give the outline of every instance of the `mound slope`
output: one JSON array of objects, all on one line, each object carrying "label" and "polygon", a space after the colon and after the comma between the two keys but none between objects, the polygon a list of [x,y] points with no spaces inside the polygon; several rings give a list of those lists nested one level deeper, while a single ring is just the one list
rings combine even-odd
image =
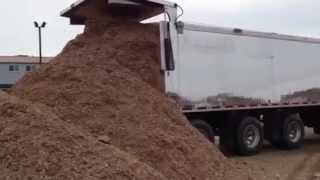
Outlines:
[{"label": "mound slope", "polygon": [[152,179],[165,180],[164,176],[155,170],[126,153],[111,145],[101,143],[89,134],[84,132],[73,126],[61,120],[47,107],[43,105],[36,105],[19,99],[0,92],[0,140],[1,144],[0,153],[0,179],[59,179],[63,180],[76,179],[88,179],[92,180],[105,179],[143,179],[147,180]]},{"label": "mound slope", "polygon": [[13,89],[11,94],[30,101],[42,104],[52,108],[57,117],[67,124],[75,127],[95,138],[106,136],[110,137],[110,143],[121,150],[127,152],[148,166],[162,174],[168,179],[240,179],[244,177],[237,174],[239,169],[222,155],[219,151],[196,131],[191,126],[175,105],[159,91],[161,79],[159,75],[159,34],[157,25],[150,25],[134,23],[124,23],[88,21],[85,32],[69,43],[60,54],[50,63],[44,66],[37,71],[26,75]]}]

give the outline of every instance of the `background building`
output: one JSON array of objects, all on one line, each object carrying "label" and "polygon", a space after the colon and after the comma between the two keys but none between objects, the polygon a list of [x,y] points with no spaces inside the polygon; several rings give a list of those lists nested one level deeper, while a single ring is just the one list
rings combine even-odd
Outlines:
[{"label": "background building", "polygon": [[[39,57],[29,56],[20,55],[18,56],[0,56],[0,89],[7,88],[11,87],[14,84],[27,73],[32,71],[38,68],[39,66]],[[53,58],[51,57],[43,57],[42,61],[43,63],[47,63]]]}]

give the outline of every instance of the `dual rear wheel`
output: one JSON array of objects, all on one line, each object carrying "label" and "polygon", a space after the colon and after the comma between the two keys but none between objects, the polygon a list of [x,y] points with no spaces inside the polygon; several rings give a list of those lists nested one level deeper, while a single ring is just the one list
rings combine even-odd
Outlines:
[{"label": "dual rear wheel", "polygon": [[277,120],[271,120],[270,124],[266,124],[266,129],[269,133],[267,137],[267,138],[272,145],[278,148],[285,149],[295,149],[300,148],[303,144],[305,132],[304,131],[304,124],[300,117],[296,114],[291,114],[293,115],[289,115],[283,120],[275,121]]},{"label": "dual rear wheel", "polygon": [[[260,149],[263,143],[263,134],[262,127],[259,121],[255,118],[251,117],[246,117],[237,125],[237,129],[233,132],[230,127],[227,128],[229,132],[223,133],[226,135],[220,135],[220,145],[227,147],[228,151],[230,151],[231,147],[235,149],[238,154],[243,155],[249,155],[257,153]],[[215,136],[216,134],[213,127],[205,121],[201,120],[193,120],[191,123],[203,136],[213,143],[215,143]]]},{"label": "dual rear wheel", "polygon": [[[224,123],[220,133],[220,144],[225,152],[230,152],[245,156],[257,154],[260,151],[263,144],[264,137],[264,131],[266,131],[266,137],[270,142],[273,146],[280,148],[291,149],[295,149],[301,147],[303,142],[304,136],[304,126],[303,122],[297,114],[287,116],[284,120],[273,120],[265,122],[265,128],[262,124],[257,118],[253,117],[245,117],[238,121],[228,121]],[[201,120],[192,120],[192,125],[196,128],[209,140],[214,143],[215,133],[213,127],[205,121]]]},{"label": "dual rear wheel", "polygon": [[237,154],[242,155],[252,155],[257,154],[260,150],[263,144],[263,131],[262,126],[260,122],[257,118],[251,117],[246,117],[241,120],[236,128],[235,150]]}]

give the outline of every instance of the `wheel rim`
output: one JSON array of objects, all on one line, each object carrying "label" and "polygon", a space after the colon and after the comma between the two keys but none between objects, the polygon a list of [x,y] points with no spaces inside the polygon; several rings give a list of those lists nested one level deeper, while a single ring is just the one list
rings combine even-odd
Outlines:
[{"label": "wheel rim", "polygon": [[244,134],[243,139],[245,143],[248,148],[252,149],[256,148],[259,145],[260,141],[260,137],[261,139],[259,128],[254,125],[251,125],[247,126],[244,130]]},{"label": "wheel rim", "polygon": [[302,134],[302,130],[298,122],[292,121],[288,124],[287,129],[288,135],[287,135],[289,140],[294,143],[298,142],[301,138]]}]

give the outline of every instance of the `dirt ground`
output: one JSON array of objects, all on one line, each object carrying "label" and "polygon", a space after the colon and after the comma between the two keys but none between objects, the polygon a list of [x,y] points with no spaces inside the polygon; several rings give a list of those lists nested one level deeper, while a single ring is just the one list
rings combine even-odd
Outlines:
[{"label": "dirt ground", "polygon": [[[264,179],[271,180],[316,180],[320,179],[320,135],[314,135],[312,129],[306,129],[306,138],[304,147],[302,149],[290,151],[286,150],[280,150],[273,148],[270,144],[266,143],[261,153],[255,156],[249,157],[232,157],[234,160],[254,168],[257,170],[262,170],[264,173]],[[258,178],[261,179],[261,177]]]}]

